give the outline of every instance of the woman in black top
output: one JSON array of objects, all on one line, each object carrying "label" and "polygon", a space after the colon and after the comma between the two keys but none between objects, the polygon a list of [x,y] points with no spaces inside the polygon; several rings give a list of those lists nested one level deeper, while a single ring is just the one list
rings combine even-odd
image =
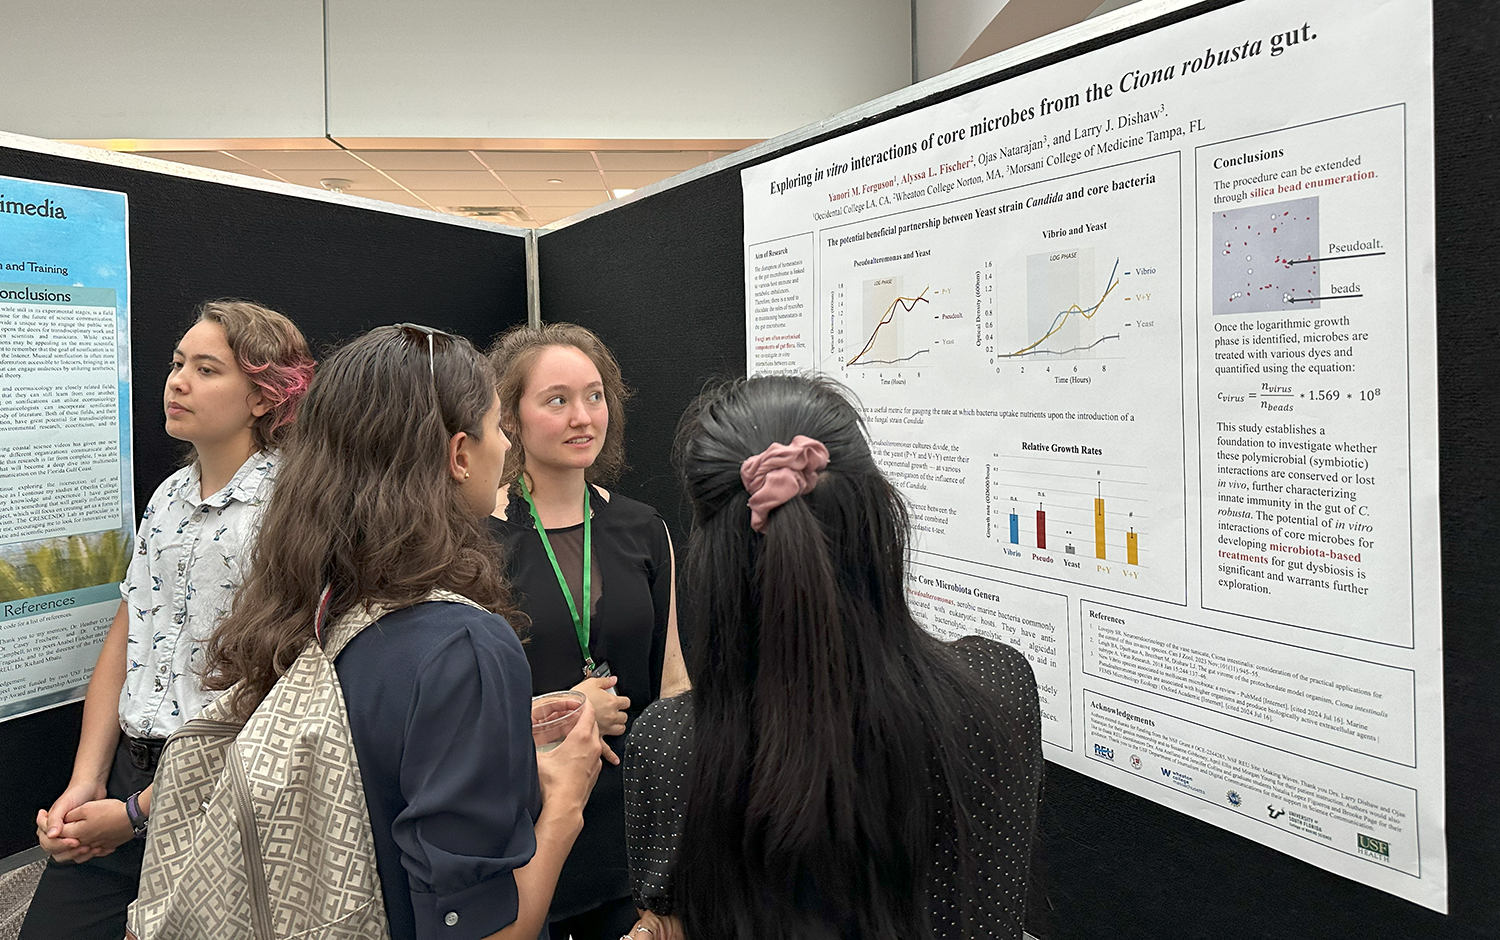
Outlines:
[{"label": "woman in black top", "polygon": [[[673,610],[673,555],[665,524],[651,507],[596,485],[623,465],[624,387],[614,358],[592,332],[566,323],[508,330],[490,352],[499,383],[504,423],[514,442],[490,530],[506,547],[508,574],[531,624],[526,650],[535,694],[571,688],[585,693],[596,710],[601,731],[618,754],[632,720],[657,697],[686,687]],[[625,851],[623,781],[617,767],[604,769],[585,811],[585,826],[563,870],[549,916],[553,939],[615,939],[635,922]]]},{"label": "woman in black top", "polygon": [[917,625],[906,604],[907,516],[901,499],[873,462],[859,417],[838,386],[826,380],[776,375],[750,379],[707,394],[686,416],[678,438],[682,475],[695,515],[683,578],[683,621],[693,658],[693,694],[657,702],[637,722],[625,760],[630,858],[641,919],[630,940],[718,940],[1021,937],[1028,866],[1041,784],[1040,716],[1035,679],[1021,652],[979,636],[941,643]]}]

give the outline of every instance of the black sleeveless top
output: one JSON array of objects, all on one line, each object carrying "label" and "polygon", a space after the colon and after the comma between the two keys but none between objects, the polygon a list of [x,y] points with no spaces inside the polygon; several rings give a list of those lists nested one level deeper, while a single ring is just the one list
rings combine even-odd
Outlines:
[{"label": "black sleeveless top", "polygon": [[[629,726],[660,694],[672,579],[670,542],[662,518],[650,506],[612,491],[607,501],[596,486],[591,495],[594,558],[590,647],[595,663],[607,663],[619,681],[614,691],[631,699],[626,735],[605,739],[616,754],[623,755]],[[534,695],[570,688],[583,680],[583,660],[570,613],[536,529],[530,509],[516,486],[510,488],[505,520],[489,518],[490,531],[504,546],[508,573],[518,606],[532,621],[529,630],[522,630]],[[584,813],[585,826],[562,870],[548,920],[565,919],[631,893],[624,832],[623,776],[619,767],[605,763]],[[581,587],[581,525],[548,531],[576,600]]]}]

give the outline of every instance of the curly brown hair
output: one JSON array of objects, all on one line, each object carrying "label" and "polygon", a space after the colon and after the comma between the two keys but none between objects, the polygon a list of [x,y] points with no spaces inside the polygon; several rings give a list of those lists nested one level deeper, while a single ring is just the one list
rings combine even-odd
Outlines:
[{"label": "curly brown hair", "polygon": [[206,689],[227,689],[239,682],[232,705],[238,716],[247,717],[315,635],[314,623],[324,585],[331,587],[330,618],[368,601],[398,608],[419,603],[435,588],[459,593],[518,624],[498,544],[473,514],[448,469],[448,441],[460,430],[480,439],[495,395],[494,376],[486,360],[467,340],[441,333],[430,338],[409,328],[391,326],[374,329],[328,356],[307,394],[288,441],[243,584],[207,646]]},{"label": "curly brown hair", "polygon": [[571,323],[552,323],[539,326],[519,325],[504,332],[490,348],[488,356],[495,373],[500,398],[502,422],[512,442],[501,481],[502,485],[513,483],[525,467],[525,453],[520,434],[519,403],[536,359],[544,349],[554,346],[574,347],[588,357],[596,367],[603,383],[609,423],[599,455],[586,473],[587,481],[599,483],[612,483],[626,468],[624,445],[625,417],[624,403],[634,394],[624,383],[618,363],[604,343],[590,330]]},{"label": "curly brown hair", "polygon": [[265,414],[255,419],[251,429],[256,450],[267,451],[279,447],[287,436],[296,417],[299,403],[312,381],[315,364],[307,342],[298,328],[284,315],[254,302],[236,299],[221,299],[204,302],[197,310],[197,321],[215,323],[223,329],[227,344],[234,355],[238,366],[258,389],[270,407]]}]

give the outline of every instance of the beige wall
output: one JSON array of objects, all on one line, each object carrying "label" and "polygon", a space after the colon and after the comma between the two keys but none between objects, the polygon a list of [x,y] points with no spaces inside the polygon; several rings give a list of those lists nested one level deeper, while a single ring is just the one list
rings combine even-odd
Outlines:
[{"label": "beige wall", "polygon": [[634,138],[766,138],[822,118],[910,84],[910,10],[908,0],[636,0],[626,3],[615,0],[428,0],[416,11],[407,0],[329,0],[330,125],[335,137]]},{"label": "beige wall", "polygon": [[924,80],[949,70],[969,48],[974,41],[1007,4],[1010,0],[914,0],[916,31],[916,66],[918,80]]},{"label": "beige wall", "polygon": [[958,65],[968,63],[1053,31],[1131,4],[1135,0],[976,0],[913,0],[916,26],[916,70],[919,81],[930,78]]},{"label": "beige wall", "polygon": [[905,86],[911,81],[911,0],[472,0],[327,0],[327,108],[325,112],[324,0],[147,0],[4,0],[5,55],[0,57],[0,130],[64,139],[148,138],[171,139],[316,138],[326,133],[351,138],[429,137],[507,139],[592,138],[760,139],[781,133]]},{"label": "beige wall", "polygon": [[146,0],[2,0],[0,18],[4,31],[0,70],[0,130],[48,138],[317,137],[324,133],[321,0]]}]

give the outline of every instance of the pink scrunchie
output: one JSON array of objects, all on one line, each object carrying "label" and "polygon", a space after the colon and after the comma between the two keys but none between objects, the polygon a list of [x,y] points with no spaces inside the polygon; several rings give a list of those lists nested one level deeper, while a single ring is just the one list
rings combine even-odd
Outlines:
[{"label": "pink scrunchie", "polygon": [[750,497],[751,526],[757,533],[763,531],[769,512],[796,496],[810,492],[816,485],[819,471],[829,464],[829,452],[822,443],[804,435],[796,435],[789,444],[774,443],[761,453],[745,460],[741,466],[741,480]]}]

